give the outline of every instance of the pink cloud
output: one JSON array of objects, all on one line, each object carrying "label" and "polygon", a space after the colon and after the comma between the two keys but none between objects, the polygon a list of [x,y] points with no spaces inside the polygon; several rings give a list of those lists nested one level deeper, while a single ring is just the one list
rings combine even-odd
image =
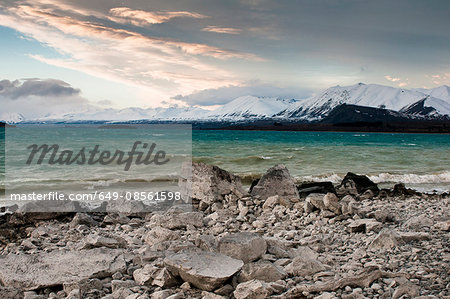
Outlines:
[{"label": "pink cloud", "polygon": [[242,30],[237,28],[222,27],[214,26],[208,26],[204,28],[203,27],[202,31],[219,33],[226,34],[237,34],[241,33]]},{"label": "pink cloud", "polygon": [[388,75],[387,75],[385,76],[384,77],[384,78],[390,81],[395,82],[402,80],[399,78],[395,78]]},{"label": "pink cloud", "polygon": [[115,22],[122,23],[129,23],[138,26],[143,26],[162,23],[169,21],[170,19],[182,17],[193,18],[198,19],[207,18],[207,16],[201,14],[185,11],[161,12],[151,12],[139,10],[133,10],[129,8],[125,7],[118,7],[110,9],[110,14],[113,16],[109,18]]}]

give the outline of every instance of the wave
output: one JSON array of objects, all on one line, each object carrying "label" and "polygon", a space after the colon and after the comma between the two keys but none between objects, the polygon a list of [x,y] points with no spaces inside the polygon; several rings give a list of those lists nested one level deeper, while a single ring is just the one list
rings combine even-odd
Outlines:
[{"label": "wave", "polygon": [[[389,183],[420,184],[440,184],[444,185],[450,183],[450,171],[442,171],[444,172],[429,174],[415,174],[411,173],[407,174],[403,174],[383,173],[367,175],[369,179],[378,184]],[[329,181],[333,183],[338,184],[344,179],[345,174],[341,174],[333,173],[334,174],[315,175],[295,177],[296,180],[300,182],[305,181],[317,182],[322,181]]]},{"label": "wave", "polygon": [[450,183],[450,171],[444,171],[444,172],[432,174],[401,174],[381,173],[377,175],[368,175],[369,178],[376,183],[396,182],[400,182],[410,184],[431,184]]}]

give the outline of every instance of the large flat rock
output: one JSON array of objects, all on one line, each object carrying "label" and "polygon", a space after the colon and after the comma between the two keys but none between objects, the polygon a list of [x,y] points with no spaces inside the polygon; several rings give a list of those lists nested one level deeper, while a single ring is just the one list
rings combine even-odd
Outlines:
[{"label": "large flat rock", "polygon": [[27,255],[22,254],[18,255],[11,254],[0,257],[0,283],[7,287],[28,290],[32,290],[60,285],[67,282],[80,280],[90,278],[103,278],[111,275],[117,272],[122,272],[126,270],[126,265],[124,257],[121,250],[101,248],[77,251],[57,251],[46,253],[42,253]]},{"label": "large flat rock", "polygon": [[242,268],[243,264],[241,260],[234,259],[219,253],[203,251],[205,252],[188,252],[180,253],[168,256],[164,261],[167,268],[173,275],[182,277],[181,278],[185,281],[190,283],[200,289],[211,291],[217,288]]}]

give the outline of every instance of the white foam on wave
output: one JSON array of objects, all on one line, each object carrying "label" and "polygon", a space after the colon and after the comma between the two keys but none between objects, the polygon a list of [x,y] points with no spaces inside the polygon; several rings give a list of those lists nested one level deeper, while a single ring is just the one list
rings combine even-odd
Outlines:
[{"label": "white foam on wave", "polygon": [[444,172],[432,174],[401,174],[381,173],[377,175],[373,175],[367,176],[376,183],[381,183],[392,182],[394,183],[399,182],[407,184],[435,184],[450,183],[450,171],[444,171]]},{"label": "white foam on wave", "polygon": [[[368,175],[369,179],[378,184],[383,184],[392,183],[390,184],[403,183],[406,185],[414,185],[415,189],[423,191],[439,190],[443,192],[446,192],[450,190],[450,170],[438,173],[430,174],[401,174],[383,173],[371,175]],[[307,181],[316,182],[325,181],[329,181],[335,184],[340,184],[346,174],[338,174],[335,173],[323,175],[295,177],[298,182]],[[434,185],[439,186],[437,190]],[[427,186],[419,187],[421,185],[425,185]],[[448,184],[447,189],[445,186]]]}]

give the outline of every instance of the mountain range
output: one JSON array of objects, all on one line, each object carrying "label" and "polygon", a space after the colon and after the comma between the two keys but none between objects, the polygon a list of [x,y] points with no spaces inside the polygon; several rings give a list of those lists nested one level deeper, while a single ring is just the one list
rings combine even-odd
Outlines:
[{"label": "mountain range", "polygon": [[285,121],[303,123],[327,123],[361,121],[430,120],[450,121],[450,87],[445,85],[431,89],[408,89],[372,84],[359,83],[351,86],[334,86],[306,99],[289,99],[278,97],[259,97],[250,95],[239,97],[212,111],[196,107],[144,108],[106,109],[94,108],[78,113],[69,113],[58,115],[51,114],[37,119],[27,119],[19,113],[10,113],[0,114],[0,119],[9,123],[30,122],[88,122],[92,121],[103,122],[154,121],[191,122],[240,122],[266,120]]}]

